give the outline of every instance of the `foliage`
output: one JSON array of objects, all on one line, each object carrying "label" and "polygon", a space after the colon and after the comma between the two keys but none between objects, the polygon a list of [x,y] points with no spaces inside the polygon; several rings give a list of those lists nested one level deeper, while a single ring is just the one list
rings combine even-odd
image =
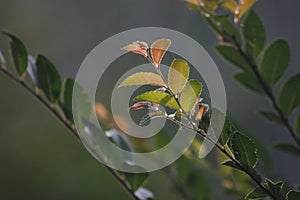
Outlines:
[{"label": "foliage", "polygon": [[[259,163],[258,150],[253,140],[236,128],[225,113],[215,109],[209,109],[208,100],[200,98],[203,86],[198,80],[190,79],[190,68],[187,61],[180,59],[174,59],[170,65],[168,74],[165,78],[160,70],[160,65],[171,43],[169,39],[162,38],[149,45],[143,41],[138,41],[123,47],[123,50],[141,55],[151,62],[156,72],[139,72],[127,77],[120,83],[119,87],[150,85],[155,89],[137,95],[129,109],[132,113],[138,109],[145,109],[150,112],[139,120],[141,125],[156,117],[163,117],[173,122],[181,128],[189,129],[196,132],[197,136],[191,146],[175,164],[163,170],[173,183],[173,188],[185,199],[195,199],[206,200],[212,198],[210,185],[205,173],[215,176],[221,180],[226,192],[233,194],[246,199],[262,199],[268,196],[278,200],[295,200],[300,199],[300,193],[289,187],[287,183],[281,181],[275,182],[258,174],[256,167]],[[199,11],[205,18],[208,24],[218,34],[219,44],[215,46],[215,50],[227,61],[237,67],[239,71],[233,77],[238,83],[254,92],[267,97],[271,102],[273,110],[258,111],[261,116],[286,128],[294,140],[296,144],[280,143],[273,145],[274,149],[290,153],[296,156],[300,156],[300,113],[293,125],[290,116],[296,111],[300,104],[300,91],[295,85],[300,85],[300,75],[296,74],[282,83],[282,78],[289,64],[290,56],[290,46],[285,40],[277,40],[266,46],[267,38],[263,22],[251,8],[257,0],[245,0],[241,1],[229,0],[187,0],[189,8]],[[74,126],[74,120],[78,117],[72,114],[72,105],[76,108],[77,102],[84,102],[86,117],[90,114],[91,110],[95,109],[100,120],[107,128],[105,136],[118,146],[128,151],[135,151],[136,149],[149,150],[149,144],[142,140],[138,140],[123,133],[115,121],[123,119],[111,115],[100,102],[94,106],[89,102],[88,97],[84,90],[72,78],[65,78],[62,84],[60,75],[55,66],[49,59],[39,53],[34,59],[20,39],[12,34],[5,32],[9,42],[9,47],[14,73],[7,66],[5,58],[0,51],[0,59],[1,71],[20,84],[43,103],[75,136],[79,138]],[[115,177],[134,199],[153,199],[154,195],[150,190],[145,188],[150,173],[145,172],[137,174],[116,171],[106,167],[111,174]],[[203,137],[215,144],[216,158],[221,165],[216,170],[208,159],[198,160],[198,153]],[[87,119],[82,119],[82,126],[86,132],[99,132],[95,125]],[[220,137],[217,141],[206,133],[207,127],[212,124],[216,131],[221,131]],[[80,88],[82,101],[72,102],[73,87]],[[124,166],[142,171],[142,168],[130,160],[124,160]],[[169,139],[167,134],[162,133],[157,137],[153,147]],[[225,126],[218,126],[218,120],[225,117]],[[226,9],[226,14],[219,15],[217,11]],[[281,90],[276,94],[274,88],[278,84]],[[183,122],[177,118],[184,118]]]}]

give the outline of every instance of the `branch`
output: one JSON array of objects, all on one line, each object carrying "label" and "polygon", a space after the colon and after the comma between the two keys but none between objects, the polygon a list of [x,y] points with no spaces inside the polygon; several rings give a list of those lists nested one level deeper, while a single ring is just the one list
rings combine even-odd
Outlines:
[{"label": "branch", "polygon": [[273,108],[276,111],[284,125],[287,129],[289,133],[296,143],[299,149],[300,149],[300,140],[297,136],[289,121],[289,119],[285,116],[283,112],[279,106],[272,90],[266,83],[260,74],[258,70],[258,66],[257,64],[252,62],[252,59],[249,58],[238,42],[235,36],[225,31],[215,19],[213,13],[210,12],[203,7],[200,12],[203,16],[209,18],[211,21],[219,31],[226,40],[226,41],[231,42],[232,45],[237,49],[240,54],[246,61],[249,65],[257,80],[260,85],[270,101]]},{"label": "branch", "polygon": [[[27,85],[26,85],[24,81],[19,79],[13,75],[13,74],[8,71],[7,71],[5,66],[1,66],[1,72],[18,84],[20,85],[29,93],[34,97],[39,100],[41,104],[47,108],[67,129],[82,143],[82,142],[75,128],[68,123],[59,113],[56,109],[45,100],[31,88]],[[125,181],[118,174],[118,173],[111,168],[106,165],[104,165],[105,168],[115,179],[132,198],[136,200],[139,200],[139,197],[135,195],[135,191],[128,187]]]}]

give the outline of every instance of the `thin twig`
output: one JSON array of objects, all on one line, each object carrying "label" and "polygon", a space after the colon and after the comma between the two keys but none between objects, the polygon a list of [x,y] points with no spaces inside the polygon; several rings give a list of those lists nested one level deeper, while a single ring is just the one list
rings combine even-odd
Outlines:
[{"label": "thin twig", "polygon": [[[11,73],[4,68],[1,68],[1,71],[6,75],[17,83],[21,85],[22,87],[34,97],[38,99],[42,104],[44,106],[71,132],[78,140],[82,143],[82,142],[76,130],[59,114],[55,108],[39,95],[35,93],[35,91],[31,89],[28,85],[25,84],[25,82],[21,81]],[[133,199],[138,200],[140,199],[135,195],[135,191],[128,187],[125,181],[118,175],[116,171],[104,164],[105,169],[111,174],[122,187],[123,188],[124,188]]]}]

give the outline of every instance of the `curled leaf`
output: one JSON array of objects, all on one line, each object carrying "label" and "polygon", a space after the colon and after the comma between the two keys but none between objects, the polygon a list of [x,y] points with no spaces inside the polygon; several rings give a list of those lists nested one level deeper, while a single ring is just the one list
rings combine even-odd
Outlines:
[{"label": "curled leaf", "polygon": [[148,57],[148,44],[146,42],[142,41],[135,41],[137,42],[133,42],[133,43],[126,46],[121,49],[121,50],[125,50],[126,51],[131,52],[142,55],[145,57]]},{"label": "curled leaf", "polygon": [[199,106],[199,110],[197,114],[197,118],[199,121],[202,120],[203,115],[208,111],[209,107],[209,105],[208,104],[200,103]]},{"label": "curled leaf", "polygon": [[171,40],[162,38],[164,39],[162,39],[156,40],[151,46],[150,52],[151,50],[151,56],[156,67],[159,67],[159,65],[161,62],[164,55],[168,49],[171,44]]},{"label": "curled leaf", "polygon": [[135,110],[144,108],[148,108],[153,104],[150,102],[146,101],[143,101],[136,103],[129,108],[129,110]]}]

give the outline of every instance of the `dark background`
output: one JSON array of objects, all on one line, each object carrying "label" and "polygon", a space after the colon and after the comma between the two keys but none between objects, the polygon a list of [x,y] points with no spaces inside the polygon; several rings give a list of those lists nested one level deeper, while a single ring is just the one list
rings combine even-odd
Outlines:
[{"label": "dark background", "polygon": [[[203,45],[215,60],[224,79],[227,91],[228,105],[228,113],[237,124],[248,134],[261,140],[262,144],[268,148],[273,143],[280,141],[291,141],[285,129],[260,118],[255,112],[260,108],[269,108],[269,104],[263,97],[255,95],[242,88],[231,80],[234,69],[212,51],[212,45],[217,42],[214,36],[197,12],[189,11],[182,0],[151,0],[83,1],[67,0],[63,1],[29,0],[0,0],[0,29],[14,33],[20,37],[27,46],[30,53],[39,52],[45,54],[55,63],[63,77],[68,76],[74,77],[78,68],[85,57],[98,43],[115,34],[133,28],[151,26],[170,28],[186,34],[196,40]],[[128,195],[118,184],[69,132],[32,97],[21,88],[2,74],[0,76],[0,199],[129,199]],[[285,78],[295,72],[299,72],[300,29],[298,20],[300,1],[260,0],[254,7],[264,22],[268,36],[268,42],[277,38],[285,38],[291,44],[291,63]],[[300,183],[299,158],[271,150],[274,172],[294,184]],[[155,194],[158,199],[180,199],[169,189],[170,183],[162,172],[159,171],[151,174],[148,186]],[[0,43],[0,48],[5,50],[7,44],[5,38],[1,36]]]}]

